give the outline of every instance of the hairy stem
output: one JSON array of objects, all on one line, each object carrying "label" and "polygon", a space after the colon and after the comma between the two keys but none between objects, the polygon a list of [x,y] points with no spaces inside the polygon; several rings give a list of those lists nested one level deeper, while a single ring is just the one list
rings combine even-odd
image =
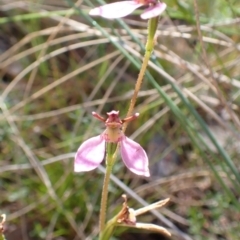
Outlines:
[{"label": "hairy stem", "polygon": [[[148,64],[152,52],[154,47],[154,38],[157,26],[158,21],[158,17],[153,18],[149,19],[148,24],[148,37],[145,49],[145,53],[143,59],[142,65],[136,82],[134,91],[127,114],[127,117],[131,116],[133,112],[137,99],[139,91],[140,91],[143,80]],[[128,123],[126,122],[123,127],[123,132],[126,130]]]},{"label": "hairy stem", "polygon": [[[106,212],[108,196],[108,188],[110,177],[112,170],[113,165],[112,163],[115,157],[112,155],[107,154],[107,158],[106,163],[107,161],[106,171],[104,179],[102,192],[101,203],[100,213],[99,224],[100,233],[102,233],[105,227],[106,216]],[[111,164],[108,164],[109,163]]]}]

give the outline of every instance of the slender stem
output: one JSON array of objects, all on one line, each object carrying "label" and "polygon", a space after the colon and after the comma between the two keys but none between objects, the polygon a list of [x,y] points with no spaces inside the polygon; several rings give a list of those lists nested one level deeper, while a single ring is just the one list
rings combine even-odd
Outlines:
[{"label": "slender stem", "polygon": [[[106,211],[108,196],[108,188],[110,177],[112,170],[113,164],[107,164],[106,169],[106,171],[104,179],[102,192],[101,203],[100,214],[99,225],[100,233],[102,233],[105,227]],[[111,155],[107,154],[107,158],[106,162],[108,163],[112,163],[114,158],[115,158],[115,155]]]},{"label": "slender stem", "polygon": [[[156,18],[149,19],[148,26],[148,37],[145,49],[145,53],[143,59],[142,65],[136,82],[134,91],[127,114],[127,117],[131,116],[133,112],[137,99],[138,94],[141,88],[141,87],[143,80],[148,64],[152,52],[154,47],[154,37],[156,30],[158,19],[158,17]],[[123,133],[126,130],[128,123],[126,122],[123,127]]]},{"label": "slender stem", "polygon": [[[136,82],[134,91],[130,104],[127,115],[127,117],[131,116],[135,105],[136,103],[137,97],[141,87],[143,80],[144,75],[151,55],[151,51],[146,51],[144,56],[141,68],[139,73],[138,78]],[[127,123],[125,123],[124,128],[124,130],[127,125]]]}]

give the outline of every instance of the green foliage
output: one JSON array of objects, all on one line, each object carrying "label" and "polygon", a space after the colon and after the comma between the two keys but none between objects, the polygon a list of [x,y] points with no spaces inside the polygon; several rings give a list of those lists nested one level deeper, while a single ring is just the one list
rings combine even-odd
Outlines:
[{"label": "green foliage", "polygon": [[227,236],[227,239],[238,239],[239,224],[234,220],[237,216],[235,211],[230,202],[227,202],[226,199],[222,193],[211,193],[206,195],[204,199],[205,204],[203,211],[200,212],[198,207],[190,207],[188,213],[188,218],[190,222],[190,232],[198,239],[205,239],[207,235],[208,238],[215,239],[215,234],[219,236],[220,238],[224,238],[224,236]]}]

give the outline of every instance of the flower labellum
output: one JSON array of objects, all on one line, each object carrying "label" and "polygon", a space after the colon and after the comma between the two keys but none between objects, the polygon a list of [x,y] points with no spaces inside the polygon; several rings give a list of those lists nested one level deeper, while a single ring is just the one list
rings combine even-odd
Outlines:
[{"label": "flower labellum", "polygon": [[108,117],[107,120],[96,113],[92,112],[93,116],[102,121],[105,122],[106,129],[101,135],[93,137],[89,139],[82,143],[77,152],[75,156],[74,169],[75,172],[81,172],[90,171],[98,167],[103,160],[105,155],[106,144],[119,144],[120,148],[121,156],[123,161],[129,170],[138,175],[142,175],[148,177],[150,176],[149,172],[148,163],[148,159],[147,155],[145,151],[139,144],[125,136],[121,129],[124,122],[131,121],[138,117],[139,113],[129,117],[121,120],[119,117],[119,111],[113,111],[107,113]]},{"label": "flower labellum", "polygon": [[142,19],[147,19],[159,16],[166,9],[167,5],[164,3],[162,3],[157,0],[132,0],[130,1],[123,1],[107,4],[90,10],[89,14],[95,16],[100,16],[104,18],[110,19],[114,19],[124,17],[132,13],[133,11],[142,6],[148,6],[144,13],[140,14]]}]

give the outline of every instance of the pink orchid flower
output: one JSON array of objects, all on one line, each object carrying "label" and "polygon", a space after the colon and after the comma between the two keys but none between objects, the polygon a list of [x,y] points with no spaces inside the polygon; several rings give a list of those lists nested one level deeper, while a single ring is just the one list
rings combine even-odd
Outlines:
[{"label": "pink orchid flower", "polygon": [[143,19],[147,19],[152,18],[158,16],[166,9],[167,5],[164,3],[162,3],[157,0],[133,0],[131,1],[123,1],[107,4],[103,6],[98,7],[91,10],[90,10],[89,14],[91,15],[100,16],[104,18],[111,19],[119,18],[124,17],[128,15],[138,8],[142,6],[149,6],[145,11],[145,12],[141,14],[141,18]]},{"label": "pink orchid flower", "polygon": [[94,112],[92,113],[94,117],[104,122],[106,126],[106,130],[100,135],[91,138],[82,143],[77,152],[75,156],[74,171],[77,172],[81,172],[90,171],[98,167],[103,160],[105,155],[106,143],[113,143],[120,144],[120,150],[122,159],[125,164],[129,170],[138,175],[142,175],[148,177],[150,176],[149,172],[148,163],[148,158],[146,153],[142,147],[139,144],[125,136],[121,129],[123,123],[130,121],[138,117],[139,113],[129,117],[121,120],[119,117],[119,111],[113,111],[107,113],[108,117],[107,120]]}]

